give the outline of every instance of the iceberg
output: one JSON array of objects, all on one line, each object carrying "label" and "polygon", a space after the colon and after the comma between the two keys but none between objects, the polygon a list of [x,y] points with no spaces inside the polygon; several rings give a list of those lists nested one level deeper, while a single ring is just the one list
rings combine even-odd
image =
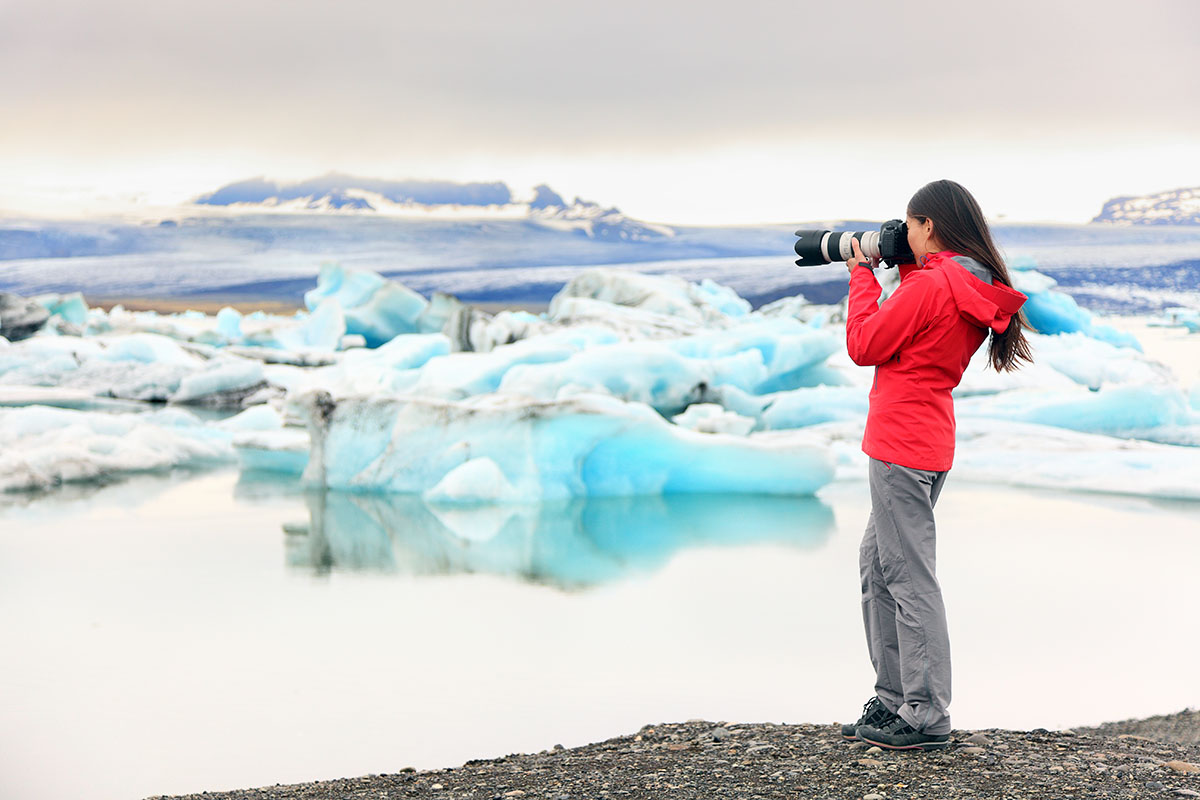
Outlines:
[{"label": "iceberg", "polygon": [[549,314],[552,319],[557,315],[559,305],[568,298],[585,298],[602,301],[614,305],[630,307],[660,315],[680,318],[689,322],[701,324],[718,324],[732,317],[740,317],[750,313],[751,305],[729,288],[705,278],[698,285],[673,275],[654,275],[613,268],[591,268],[578,273],[550,300]]},{"label": "iceberg", "polygon": [[245,398],[266,386],[261,363],[214,351],[211,358],[185,349],[178,341],[156,334],[140,333],[91,337],[59,336],[36,336],[0,349],[0,384],[12,386],[45,387],[86,392],[95,396],[151,402],[174,402],[213,406],[238,407]]},{"label": "iceberg", "polygon": [[423,296],[394,281],[390,281],[371,271],[345,268],[336,264],[325,264],[320,269],[317,287],[305,293],[304,300],[308,310],[316,310],[331,301],[339,308],[344,319],[345,333],[363,335],[368,347],[376,347],[401,334],[441,330],[441,324],[427,328],[422,327],[420,318],[430,304]]},{"label": "iceberg", "polygon": [[746,417],[725,409],[721,405],[713,403],[697,403],[688,407],[686,411],[672,418],[672,422],[682,427],[705,433],[724,433],[742,436],[748,435],[756,426],[757,420],[751,417]]},{"label": "iceberg", "polygon": [[1058,284],[1054,279],[1031,269],[1014,269],[1011,274],[1015,288],[1027,295],[1028,299],[1022,309],[1033,328],[1041,334],[1080,333],[1119,346],[1141,351],[1142,347],[1133,335],[1095,321],[1092,314],[1079,306],[1071,296],[1051,290]]},{"label": "iceberg", "polygon": [[[1174,500],[1200,500],[1200,460],[1195,447],[1126,439],[1041,425],[988,418],[966,417],[957,422],[955,462],[950,475],[950,481],[1076,492],[1129,495]],[[798,446],[825,448],[837,460],[836,480],[866,480],[868,457],[860,451],[864,421],[838,421],[792,430],[760,433],[754,435],[779,447]]]},{"label": "iceberg", "polygon": [[769,397],[770,401],[761,414],[761,427],[766,430],[779,430],[805,427],[838,420],[865,420],[869,404],[867,389],[855,387],[820,386],[778,393]]},{"label": "iceberg", "polygon": [[562,400],[542,401],[499,393],[454,402],[412,397],[335,399],[316,391],[294,401],[308,422],[313,445],[302,482],[313,487],[420,494],[433,490],[453,470],[474,459],[488,458],[497,469],[482,463],[457,476],[433,495],[443,502],[496,501],[498,486],[505,501],[533,502],[573,497],[710,492],[809,496],[833,477],[833,464],[826,451],[811,447],[780,447],[748,437],[698,433],[673,425],[647,406],[602,395],[578,394]]},{"label": "iceberg", "polygon": [[551,400],[564,391],[603,391],[621,399],[648,404],[667,416],[682,413],[690,404],[714,400],[713,390],[729,386],[754,395],[805,384],[808,372],[839,347],[832,333],[788,319],[750,322],[727,329],[720,334],[707,333],[667,340],[648,340],[612,343],[583,349],[558,362],[515,366],[506,372],[498,387],[501,392]]},{"label": "iceberg", "polygon": [[224,339],[230,342],[242,341],[243,335],[241,328],[242,316],[236,309],[226,306],[218,311],[216,318],[217,333]]},{"label": "iceberg", "polygon": [[1156,429],[1172,429],[1200,424],[1200,416],[1190,409],[1187,398],[1177,386],[1157,384],[1111,386],[1094,392],[1079,386],[1075,391],[1043,391],[1033,390],[1013,391],[991,396],[960,399],[956,404],[956,416],[960,419],[970,417],[982,417],[1040,424],[1077,431],[1141,438],[1154,438]]},{"label": "iceberg", "polygon": [[0,292],[0,337],[7,341],[14,342],[30,337],[45,325],[51,314],[40,304],[9,292]]},{"label": "iceberg", "polygon": [[422,365],[392,373],[389,380],[390,389],[399,393],[455,399],[496,392],[508,372],[521,365],[561,363],[586,349],[616,342],[618,337],[605,330],[582,327],[564,329],[498,347],[487,353],[455,352],[431,357]]},{"label": "iceberg", "polygon": [[65,483],[96,481],[124,474],[163,471],[178,467],[208,466],[232,461],[234,456],[229,433],[203,423],[193,415],[181,409],[165,409],[144,413],[120,413],[63,409],[35,406],[0,410],[0,491],[44,489]]},{"label": "iceberg", "polygon": [[52,294],[35,297],[34,301],[40,303],[46,310],[51,317],[57,317],[70,324],[80,328],[86,326],[89,316],[89,309],[83,296],[79,291],[64,295]]},{"label": "iceberg", "polygon": [[310,440],[307,430],[288,427],[272,430],[238,430],[233,432],[231,440],[243,473],[273,473],[299,478],[304,472],[309,462]]}]

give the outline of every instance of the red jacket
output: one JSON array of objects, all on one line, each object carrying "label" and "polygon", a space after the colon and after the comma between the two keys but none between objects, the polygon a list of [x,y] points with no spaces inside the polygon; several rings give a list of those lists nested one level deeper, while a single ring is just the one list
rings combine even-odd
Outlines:
[{"label": "red jacket", "polygon": [[871,268],[857,267],[851,272],[847,321],[847,348],[852,361],[861,366],[876,366],[862,450],[873,458],[920,470],[947,471],[952,466],[955,441],[955,424],[952,395],[973,355],[986,338],[988,329],[1002,333],[1027,297],[1003,284],[988,284],[968,270],[988,273],[974,261],[948,250],[927,256],[922,266],[901,265],[901,283],[881,307],[877,303],[882,290]]}]

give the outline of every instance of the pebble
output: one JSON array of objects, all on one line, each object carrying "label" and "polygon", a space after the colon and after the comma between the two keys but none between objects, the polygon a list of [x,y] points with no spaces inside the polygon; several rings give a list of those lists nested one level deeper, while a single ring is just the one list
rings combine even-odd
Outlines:
[{"label": "pebble", "polygon": [[1200,797],[1200,793],[1194,790],[1188,789],[1176,789],[1174,793],[1178,796],[1189,797]]},{"label": "pebble", "polygon": [[1066,769],[1060,765],[1054,765],[1049,767],[1048,771],[1056,773],[1058,772],[1062,772]]},{"label": "pebble", "polygon": [[968,755],[973,755],[982,754],[986,752],[984,748],[975,746],[968,746],[970,747],[961,748],[958,752]]},{"label": "pebble", "polygon": [[1180,774],[1186,774],[1200,772],[1200,766],[1187,762],[1174,760],[1166,762],[1164,766]]},{"label": "pebble", "polygon": [[712,729],[711,736],[715,741],[722,741],[730,736],[730,732],[727,728],[721,727]]},{"label": "pebble", "polygon": [[873,746],[867,750],[867,754],[874,754],[883,753],[882,748],[877,746]]},{"label": "pebble", "polygon": [[1165,785],[1158,781],[1149,781],[1144,785],[1148,790],[1155,791],[1160,791],[1164,789]]},{"label": "pebble", "polygon": [[971,745],[987,746],[991,744],[989,739],[984,733],[976,733],[966,739],[965,742]]},{"label": "pebble", "polygon": [[879,767],[883,766],[882,762],[874,759],[866,758],[857,759],[857,763],[863,766],[870,767]]},{"label": "pebble", "polygon": [[862,800],[883,800],[883,796],[879,794],[875,793],[871,793],[863,796]]},{"label": "pebble", "polygon": [[434,790],[440,790],[444,788],[444,786],[440,783],[436,783],[432,785],[431,789]]}]

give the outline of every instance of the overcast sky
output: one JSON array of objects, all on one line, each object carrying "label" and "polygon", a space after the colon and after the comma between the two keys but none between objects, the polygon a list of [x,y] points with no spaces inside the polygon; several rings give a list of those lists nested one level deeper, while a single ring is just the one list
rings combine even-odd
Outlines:
[{"label": "overcast sky", "polygon": [[387,178],[416,177],[508,181],[518,192],[541,182],[656,221],[712,223],[893,216],[927,180],[952,177],[974,191],[989,216],[1023,220],[1085,221],[1110,197],[1200,184],[1200,3],[1190,0],[1066,2],[764,2],[479,2],[176,0],[0,0],[0,209],[43,212],[87,197],[103,204],[176,202],[240,178],[299,179],[334,170]]}]

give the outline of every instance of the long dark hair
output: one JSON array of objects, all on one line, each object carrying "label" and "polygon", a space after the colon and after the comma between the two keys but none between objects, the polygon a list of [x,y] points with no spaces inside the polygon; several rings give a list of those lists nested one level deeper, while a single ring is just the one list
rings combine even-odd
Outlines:
[{"label": "long dark hair", "polygon": [[[977,202],[967,189],[954,181],[940,180],[927,184],[915,193],[908,203],[907,214],[922,224],[929,218],[933,221],[933,236],[947,249],[969,257],[988,268],[995,281],[1011,288],[1012,284],[1005,262],[994,242],[985,219]],[[1024,313],[1019,311],[1012,319],[1003,334],[992,331],[989,346],[989,362],[997,372],[1016,370],[1022,361],[1032,363],[1032,354],[1024,329],[1032,329]]]}]

